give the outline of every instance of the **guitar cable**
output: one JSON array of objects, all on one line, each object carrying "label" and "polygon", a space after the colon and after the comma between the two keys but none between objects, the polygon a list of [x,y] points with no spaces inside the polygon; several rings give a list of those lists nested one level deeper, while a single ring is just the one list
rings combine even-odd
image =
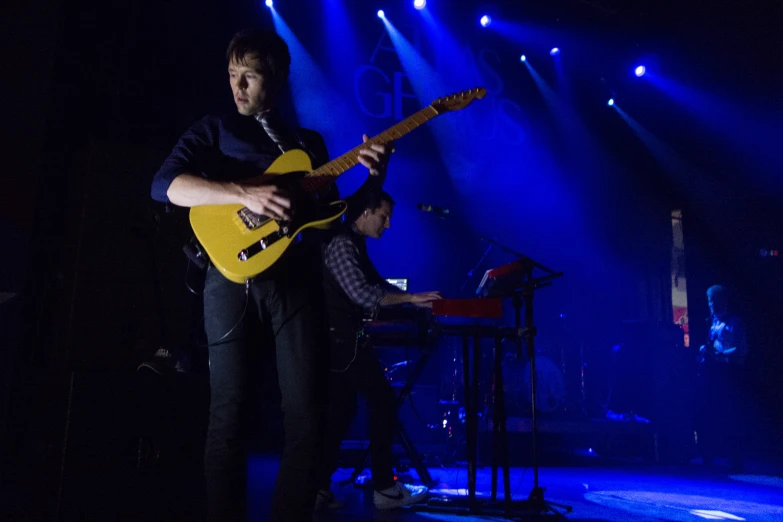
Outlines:
[{"label": "guitar cable", "polygon": [[240,318],[235,325],[213,344],[218,344],[228,337],[235,329],[241,325],[245,317],[249,302],[249,295],[251,280],[247,279],[245,283],[245,302],[242,314]]},{"label": "guitar cable", "polygon": [[359,348],[359,344],[364,334],[364,329],[357,333],[354,343],[354,352],[353,357],[349,363],[342,369],[338,370],[330,369],[330,372],[335,373],[343,373],[349,370],[355,361],[358,355]]},{"label": "guitar cable", "polygon": [[188,262],[186,267],[184,284],[188,291],[197,296],[201,296],[203,293],[198,291],[192,287],[189,281],[191,272],[191,267],[194,263],[188,257]]}]

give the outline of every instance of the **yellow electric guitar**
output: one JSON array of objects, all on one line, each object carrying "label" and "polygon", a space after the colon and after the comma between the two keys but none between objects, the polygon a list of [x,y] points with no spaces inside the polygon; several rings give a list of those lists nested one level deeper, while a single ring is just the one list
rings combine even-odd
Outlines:
[{"label": "yellow electric guitar", "polygon": [[[301,150],[288,151],[275,160],[263,176],[280,176],[271,181],[298,189],[294,191],[294,216],[291,221],[280,221],[256,214],[241,205],[209,205],[193,207],[190,212],[190,222],[197,238],[204,247],[212,262],[228,280],[238,283],[244,283],[266,270],[279,259],[301,231],[307,228],[328,226],[346,211],[348,205],[342,200],[325,205],[316,203],[315,196],[326,189],[337,177],[357,164],[359,151],[368,146],[363,144],[313,171],[309,155]],[[383,144],[400,138],[438,115],[464,108],[474,100],[484,98],[486,88],[475,88],[435,100],[428,106],[371,139],[372,143]]]}]

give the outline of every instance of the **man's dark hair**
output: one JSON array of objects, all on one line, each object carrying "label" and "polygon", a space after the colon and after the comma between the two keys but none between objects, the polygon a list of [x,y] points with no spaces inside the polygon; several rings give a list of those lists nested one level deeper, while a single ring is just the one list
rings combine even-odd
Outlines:
[{"label": "man's dark hair", "polygon": [[389,194],[381,190],[372,190],[367,192],[363,199],[361,211],[367,210],[374,211],[381,207],[382,203],[386,202],[393,207],[395,202]]},{"label": "man's dark hair", "polygon": [[291,60],[289,49],[283,38],[273,31],[258,29],[245,29],[235,34],[227,48],[226,57],[229,62],[234,61],[244,65],[248,56],[256,56],[261,63],[261,73],[270,76],[274,83],[282,83],[288,78]]},{"label": "man's dark hair", "polygon": [[729,293],[726,288],[720,285],[714,285],[709,287],[707,291],[707,295],[708,299],[720,299],[727,300],[729,297]]},{"label": "man's dark hair", "polygon": [[361,216],[362,213],[366,210],[374,211],[381,207],[384,201],[388,202],[391,207],[396,203],[389,194],[379,189],[375,190],[371,190],[361,191],[351,198],[353,200],[348,210],[345,215],[345,223],[348,224],[352,223]]}]

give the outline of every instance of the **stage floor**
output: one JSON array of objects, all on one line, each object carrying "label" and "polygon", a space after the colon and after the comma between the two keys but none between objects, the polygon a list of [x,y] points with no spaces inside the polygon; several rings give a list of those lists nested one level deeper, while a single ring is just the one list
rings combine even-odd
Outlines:
[{"label": "stage floor", "polygon": [[[592,522],[605,521],[677,521],[720,520],[783,521],[783,478],[772,475],[754,474],[733,475],[721,467],[706,469],[695,465],[679,467],[643,467],[639,466],[568,468],[540,468],[540,485],[546,488],[546,500],[572,506],[573,510],[565,519],[572,521]],[[372,491],[348,486],[333,488],[338,497],[345,501],[345,508],[331,513],[318,514],[316,521],[352,521],[380,520],[386,522],[403,522],[497,520],[503,519],[417,512],[406,509],[382,512],[372,508]],[[250,520],[265,521],[277,463],[273,458],[253,457],[250,463]],[[434,489],[437,494],[466,494],[467,476],[465,467],[430,468],[433,477],[440,482]],[[511,489],[514,499],[526,499],[533,484],[532,469],[513,468],[511,472]],[[478,471],[478,495],[489,496],[491,480],[489,467]],[[339,470],[334,477],[336,481],[347,478],[349,470]],[[523,520],[538,519],[530,517]]]}]

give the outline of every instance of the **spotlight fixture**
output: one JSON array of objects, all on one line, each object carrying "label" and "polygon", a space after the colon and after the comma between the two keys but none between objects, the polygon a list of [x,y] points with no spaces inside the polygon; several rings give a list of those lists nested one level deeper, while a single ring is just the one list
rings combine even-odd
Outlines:
[{"label": "spotlight fixture", "polygon": [[555,47],[550,50],[550,54],[551,56],[555,56],[559,54],[560,53],[560,49],[557,47]]},{"label": "spotlight fixture", "polygon": [[377,15],[380,18],[384,18],[385,14],[383,10],[378,10]]},{"label": "spotlight fixture", "polygon": [[419,10],[423,9],[426,5],[426,0],[414,0],[414,2],[413,3],[415,8]]},{"label": "spotlight fixture", "polygon": [[483,15],[480,19],[480,23],[482,27],[486,27],[490,25],[492,20],[491,21],[491,17],[487,15]]},{"label": "spotlight fixture", "polygon": [[520,56],[520,60],[521,62],[525,62],[526,61],[526,57],[524,54]]},{"label": "spotlight fixture", "polygon": [[273,5],[273,0],[266,0],[265,3],[266,6],[271,8]]},{"label": "spotlight fixture", "polygon": [[635,68],[634,72],[637,77],[639,77],[643,76],[646,72],[646,67],[642,65],[640,65]]},{"label": "spotlight fixture", "polygon": [[614,99],[612,98],[608,100],[607,105],[609,106],[613,106],[614,104]]}]

